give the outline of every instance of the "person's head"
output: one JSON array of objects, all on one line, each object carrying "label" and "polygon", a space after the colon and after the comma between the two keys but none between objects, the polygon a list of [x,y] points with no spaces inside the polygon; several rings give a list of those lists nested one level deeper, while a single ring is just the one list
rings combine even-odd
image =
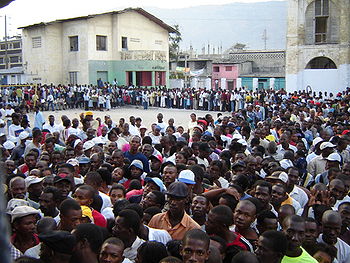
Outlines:
[{"label": "person's head", "polygon": [[145,196],[144,197],[140,204],[144,210],[150,207],[154,207],[154,206],[159,208],[162,209],[165,203],[165,197],[164,193],[161,192],[156,190],[154,190],[150,192]]},{"label": "person's head", "polygon": [[350,225],[350,202],[344,202],[340,204],[338,208],[338,211],[342,219],[342,227],[344,228],[348,228]]},{"label": "person's head", "polygon": [[12,178],[9,183],[9,193],[11,198],[25,199],[27,191],[26,185],[25,183],[25,179],[21,177],[17,176],[13,178]]},{"label": "person's head", "polygon": [[90,207],[93,202],[95,193],[95,189],[93,188],[89,185],[80,185],[75,191],[73,195],[73,198],[78,202],[80,206],[86,206]]},{"label": "person's head", "polygon": [[31,207],[25,206],[16,206],[12,211],[12,226],[16,234],[23,236],[28,236],[26,237],[33,235],[36,231],[36,224],[38,219],[38,215],[39,211]]},{"label": "person's head", "polygon": [[300,179],[299,175],[299,171],[298,168],[294,167],[290,167],[288,170],[288,180],[287,184],[290,188],[291,187],[298,184],[299,179]]},{"label": "person's head", "polygon": [[133,210],[129,209],[125,209],[125,210],[120,211],[118,215],[115,220],[115,224],[112,230],[113,234],[113,236],[121,239],[125,245],[130,244],[129,240],[134,241],[139,232],[141,220],[138,214]]},{"label": "person's head", "polygon": [[192,214],[195,217],[201,218],[202,217],[206,217],[206,216],[209,211],[209,200],[203,195],[198,195],[193,198],[191,206]]},{"label": "person's head", "polygon": [[255,220],[256,218],[256,214],[257,210],[255,204],[248,200],[241,200],[237,205],[234,211],[234,222],[237,228],[240,229],[248,229]]},{"label": "person's head", "polygon": [[76,228],[81,222],[82,214],[81,206],[80,206],[78,202],[73,199],[65,199],[60,205],[60,222],[61,230],[69,231],[69,232]]},{"label": "person's head", "polygon": [[97,172],[95,172],[91,171],[86,174],[84,180],[85,184],[92,186],[95,190],[97,190],[101,187],[102,183],[102,179],[101,175]]},{"label": "person's head", "polygon": [[136,263],[159,263],[159,261],[168,256],[167,250],[165,245],[159,242],[153,241],[146,241],[138,248],[137,252]]},{"label": "person's head", "polygon": [[286,188],[284,184],[279,183],[272,185],[271,202],[275,207],[279,207],[282,202],[287,198],[286,192]]},{"label": "person's head", "polygon": [[33,129],[32,135],[33,137],[33,141],[37,142],[38,143],[42,141],[42,133],[40,129]]},{"label": "person's head", "polygon": [[59,191],[56,187],[52,187],[51,186],[44,188],[39,198],[40,209],[45,216],[50,216],[54,215],[55,212],[57,207],[61,200],[61,195]]},{"label": "person's head", "polygon": [[289,217],[287,216],[295,215],[296,212],[294,207],[292,205],[288,204],[285,204],[281,206],[278,211],[278,218],[280,223],[282,224],[285,218]]},{"label": "person's head", "polygon": [[320,263],[332,263],[337,256],[337,249],[333,246],[328,245],[328,244],[321,243],[317,243],[316,247],[314,249],[315,253],[312,254],[313,258],[314,258]]},{"label": "person's head", "polygon": [[169,208],[168,213],[169,217],[174,218],[175,218],[184,213],[188,195],[189,194],[188,187],[185,183],[177,181],[178,182],[173,182],[167,189],[167,193]]},{"label": "person's head", "polygon": [[111,237],[104,241],[104,243],[102,244],[99,256],[99,262],[102,263],[122,263],[124,259],[123,253],[124,249],[124,243],[119,239],[115,237]]},{"label": "person's head", "polygon": [[339,213],[335,211],[329,210],[325,211],[322,217],[322,231],[323,233],[322,238],[324,242],[330,245],[335,245],[333,244],[337,243],[337,239],[341,233],[342,219]]},{"label": "person's head", "polygon": [[40,245],[40,251],[39,255],[41,260],[43,260],[39,262],[67,262],[71,259],[76,242],[75,237],[70,233],[66,231],[50,231],[52,232],[43,233],[39,235]]},{"label": "person's head", "polygon": [[50,217],[44,217],[39,220],[38,219],[37,226],[37,233],[40,234],[44,233],[48,233],[57,229],[57,224],[54,218]]},{"label": "person's head", "polygon": [[97,171],[95,170],[99,169],[103,162],[103,159],[101,159],[99,154],[95,153],[90,156],[91,164],[90,170],[93,171]]},{"label": "person's head", "polygon": [[278,225],[278,221],[277,217],[273,212],[268,210],[263,210],[265,211],[260,212],[257,217],[257,226],[256,226],[260,234],[264,233],[266,231],[273,230],[277,230]]},{"label": "person's head", "polygon": [[311,218],[306,218],[305,221],[305,236],[303,242],[303,246],[309,247],[313,246],[317,243],[316,240],[318,237],[318,227],[316,222],[315,219]]},{"label": "person's head", "polygon": [[170,163],[166,165],[163,170],[163,180],[165,185],[168,186],[175,181],[178,176],[178,174],[177,169],[175,165],[171,163]]},{"label": "person's head", "polygon": [[205,229],[207,234],[210,235],[216,234],[222,237],[224,237],[226,232],[229,231],[229,227],[233,224],[233,216],[232,211],[228,206],[222,205],[218,205],[210,210],[209,212],[207,221],[205,223]]},{"label": "person's head", "polygon": [[183,263],[191,263],[189,262],[198,263],[205,263],[207,259],[208,260],[210,253],[209,244],[210,246],[210,239],[208,235],[209,234],[207,234],[201,230],[197,229],[194,229],[187,231],[184,237],[183,236],[182,244],[180,249],[180,253],[183,259]]},{"label": "person's head", "polygon": [[254,253],[246,251],[240,251],[233,257],[231,263],[257,263],[259,262],[257,257]]},{"label": "person's head", "polygon": [[328,188],[331,196],[332,197],[336,200],[340,200],[343,196],[344,190],[345,190],[345,186],[343,181],[339,179],[333,179],[329,184]]},{"label": "person's head", "polygon": [[130,144],[130,151],[133,152],[137,152],[141,144],[141,138],[139,136],[135,135],[131,137]]},{"label": "person's head", "polygon": [[288,217],[284,220],[282,225],[284,234],[285,234],[288,240],[288,251],[294,251],[297,249],[299,249],[303,241],[305,234],[305,221],[301,216],[293,215]]},{"label": "person's head", "polygon": [[112,163],[114,166],[115,167],[122,167],[124,164],[124,159],[123,152],[119,149],[115,149],[117,150],[114,150],[111,157],[112,159]]},{"label": "person's head", "polygon": [[24,157],[25,164],[28,166],[29,170],[30,170],[34,169],[36,164],[37,158],[37,157],[34,153],[30,152]]},{"label": "person's head", "polygon": [[130,179],[140,179],[140,178],[143,173],[144,169],[143,164],[140,160],[136,159],[130,164],[129,168],[130,172]]},{"label": "person's head", "polygon": [[97,225],[89,223],[85,223],[77,226],[72,232],[76,239],[76,244],[74,248],[74,255],[78,260],[83,261],[86,256],[91,256],[91,254],[95,254],[97,260],[97,255],[99,254],[100,248],[103,242],[104,235],[101,229]]},{"label": "person's head", "polygon": [[263,233],[262,233],[258,240],[257,247],[255,251],[260,263],[274,263],[281,262],[281,260],[285,254],[287,250],[287,238],[284,233],[274,230],[270,230]]},{"label": "person's head", "polygon": [[109,192],[109,195],[113,206],[116,202],[116,201],[120,199],[124,199],[126,195],[126,191],[125,187],[121,184],[113,184]]},{"label": "person's head", "polygon": [[256,197],[262,204],[264,208],[267,208],[271,199],[271,197],[272,185],[269,183],[265,181],[260,180],[255,183],[253,193],[254,197]]}]

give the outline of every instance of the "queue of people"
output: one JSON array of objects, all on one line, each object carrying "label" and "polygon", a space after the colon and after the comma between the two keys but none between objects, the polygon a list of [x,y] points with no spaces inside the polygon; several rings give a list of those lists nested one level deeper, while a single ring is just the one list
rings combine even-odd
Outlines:
[{"label": "queue of people", "polygon": [[225,114],[197,116],[195,112],[190,114],[187,126],[177,125],[173,118],[165,121],[162,113],[157,114],[151,127],[145,126],[140,117],[131,116],[114,121],[108,114],[102,119],[94,117],[94,111],[86,111],[78,118],[70,119],[63,114],[59,123],[52,114],[46,119],[42,116],[39,105],[35,105],[35,123],[30,123],[23,108],[15,107],[2,128],[7,131],[0,134],[0,151],[5,171],[2,175],[4,192],[7,200],[6,211],[11,231],[10,242],[8,246],[13,262],[73,263],[114,263],[129,262],[144,263],[189,262],[208,263],[212,262],[237,263],[350,262],[350,123],[349,90],[336,97],[314,97],[310,94],[290,94],[276,93],[273,101],[254,99],[244,108]]}]

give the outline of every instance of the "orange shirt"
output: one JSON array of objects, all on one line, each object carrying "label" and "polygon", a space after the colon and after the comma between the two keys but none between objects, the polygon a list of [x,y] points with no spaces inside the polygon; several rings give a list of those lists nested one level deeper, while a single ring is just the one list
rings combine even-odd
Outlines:
[{"label": "orange shirt", "polygon": [[154,215],[148,225],[149,227],[154,228],[166,230],[174,240],[182,240],[182,239],[187,231],[193,229],[200,229],[200,227],[189,215],[185,213],[180,223],[173,227],[172,226],[169,219],[168,212],[164,212],[159,214]]}]

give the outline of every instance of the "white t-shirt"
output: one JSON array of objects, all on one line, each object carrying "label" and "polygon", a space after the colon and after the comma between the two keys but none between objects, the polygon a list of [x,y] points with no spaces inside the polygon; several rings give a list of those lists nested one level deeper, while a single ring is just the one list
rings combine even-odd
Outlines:
[{"label": "white t-shirt", "polygon": [[[350,262],[350,246],[345,242],[339,238],[337,238],[337,243],[333,246],[337,248],[337,259],[334,259],[333,263],[334,262],[342,263],[346,263]],[[317,242],[322,243],[326,243],[323,241],[322,234],[321,233],[317,240]]]}]

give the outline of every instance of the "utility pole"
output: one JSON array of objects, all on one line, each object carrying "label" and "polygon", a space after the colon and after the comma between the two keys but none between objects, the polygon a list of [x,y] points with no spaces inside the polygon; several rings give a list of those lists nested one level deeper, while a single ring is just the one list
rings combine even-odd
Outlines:
[{"label": "utility pole", "polygon": [[4,16],[5,22],[5,69],[8,69],[8,51],[7,36],[7,19],[6,15]]},{"label": "utility pole", "polygon": [[268,49],[267,48],[267,39],[268,39],[267,35],[267,31],[268,30],[264,29],[264,32],[262,36],[262,40],[264,41],[264,50]]}]

